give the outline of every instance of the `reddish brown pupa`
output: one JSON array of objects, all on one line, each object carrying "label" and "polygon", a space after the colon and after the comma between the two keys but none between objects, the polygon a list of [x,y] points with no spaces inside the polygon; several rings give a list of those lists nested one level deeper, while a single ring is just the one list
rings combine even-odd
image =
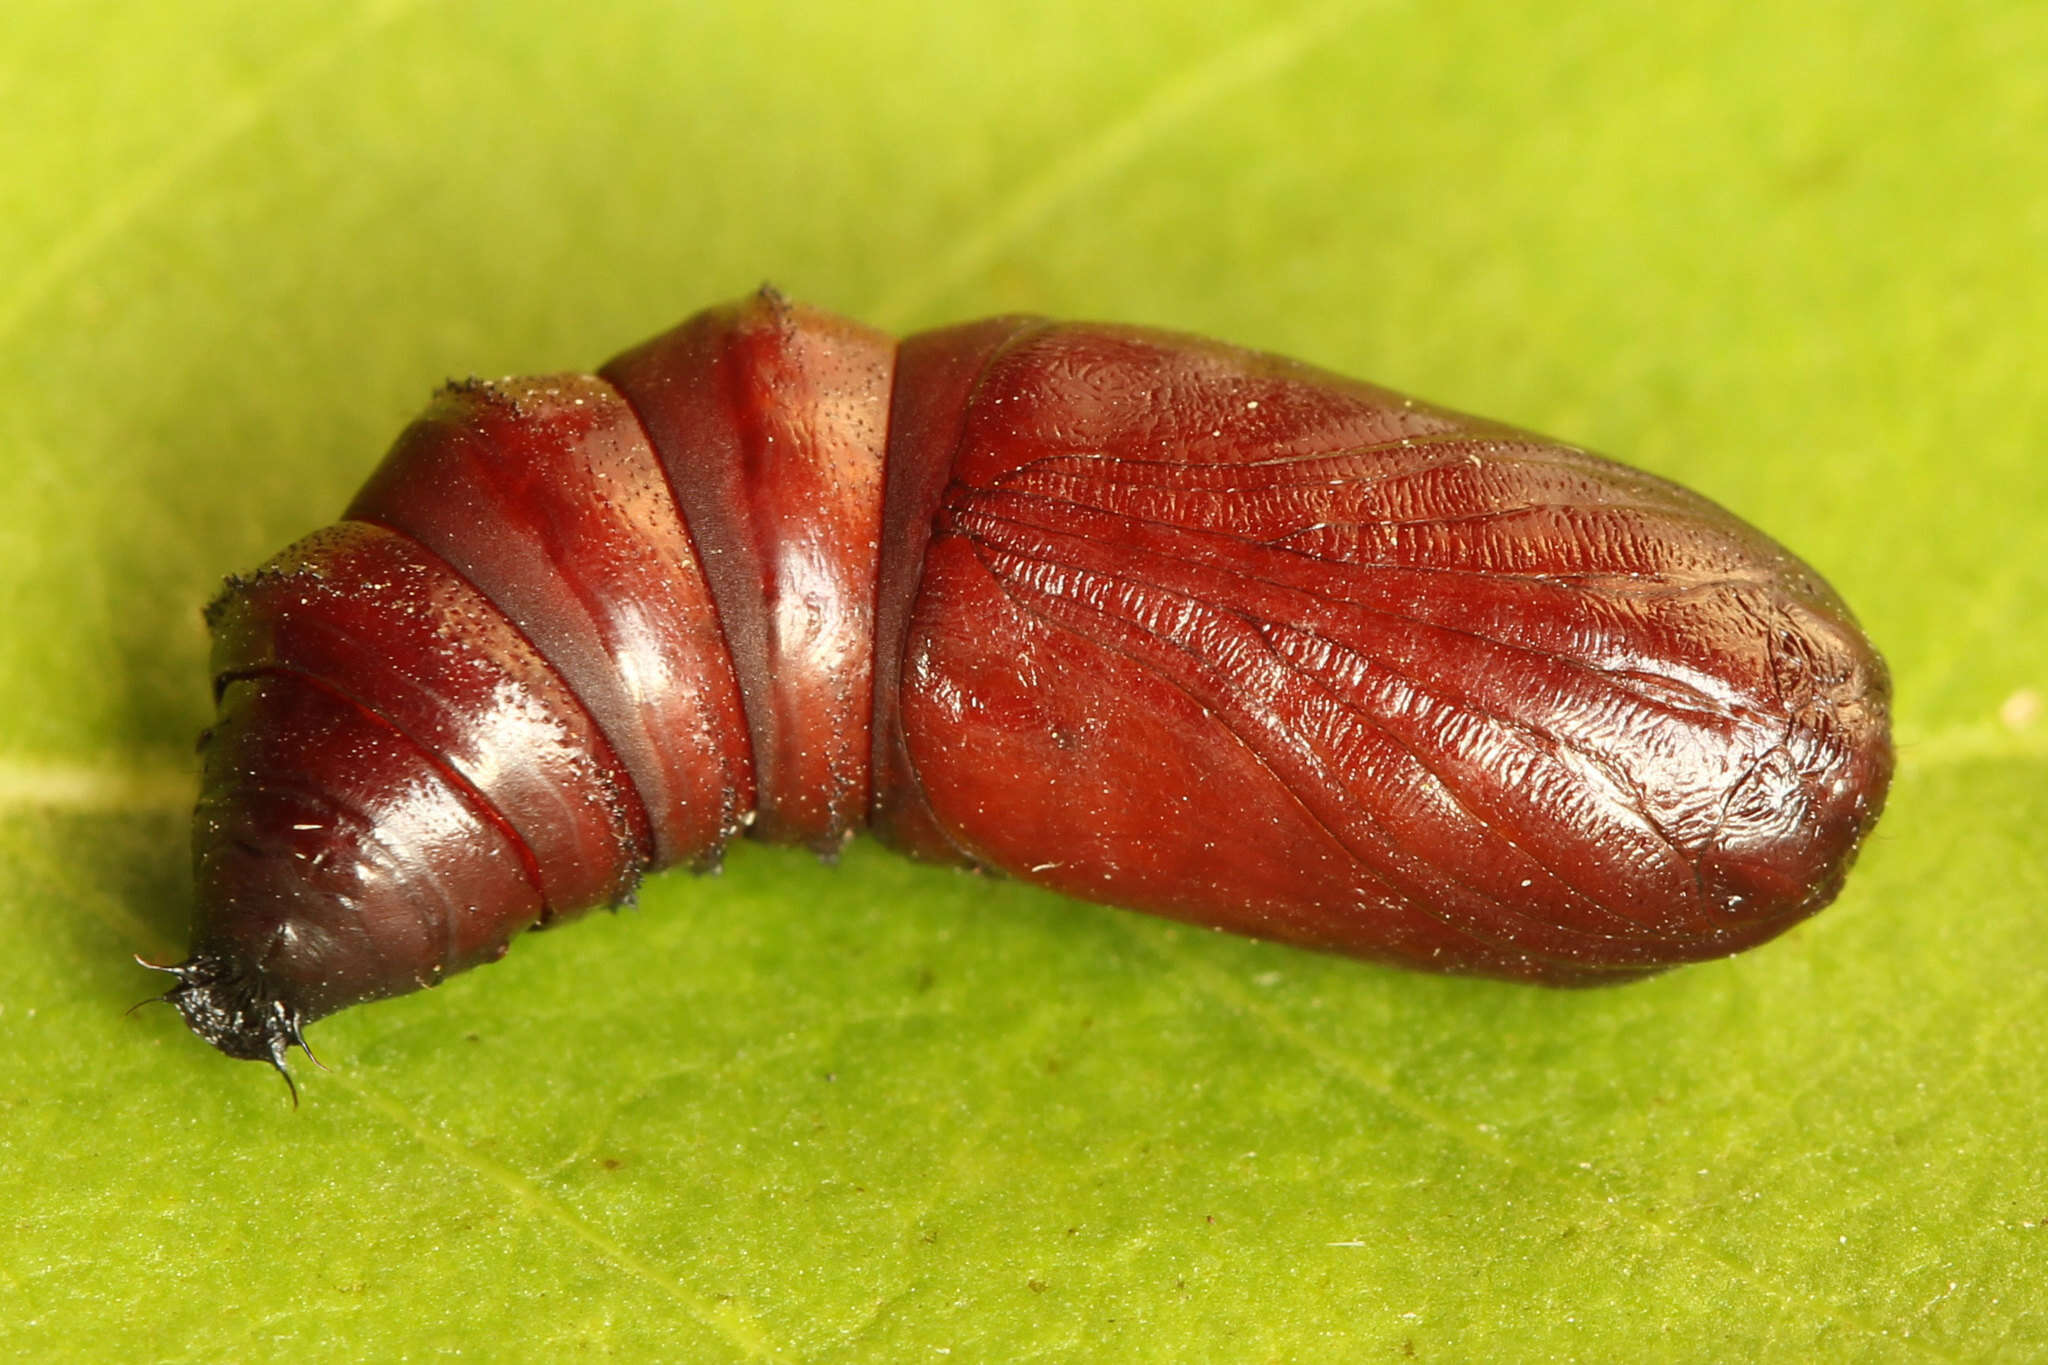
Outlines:
[{"label": "reddish brown pupa", "polygon": [[1886,670],[1835,593],[1787,550],[1694,493],[1572,447],[1263,354],[1148,329],[1004,317],[893,340],[766,292],[698,316],[590,374],[451,385],[402,437],[344,516],[230,587],[211,610],[220,718],[209,733],[195,842],[201,913],[170,999],[200,1035],[231,1055],[280,1063],[308,1020],[500,957],[519,930],[624,899],[649,868],[714,865],[737,832],[831,852],[863,827],[916,857],[996,871],[1090,900],[1418,967],[1562,984],[1624,980],[1761,943],[1829,902],[1879,812],[1891,771]]}]

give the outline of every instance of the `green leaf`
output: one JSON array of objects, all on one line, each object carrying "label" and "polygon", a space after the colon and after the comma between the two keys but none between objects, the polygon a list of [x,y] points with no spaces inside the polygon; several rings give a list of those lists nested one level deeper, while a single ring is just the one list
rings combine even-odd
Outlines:
[{"label": "green leaf", "polygon": [[[2014,0],[1753,6],[1172,3],[678,5],[142,3],[83,5],[15,3],[0,50],[0,1311],[0,1352],[35,1359],[745,1358],[840,1359],[2037,1359],[2048,1353],[2048,629],[2048,9]],[[524,941],[502,966],[319,1024],[296,1112],[273,1074],[212,1055],[165,1010],[121,1011],[160,986],[128,958],[174,956],[191,906],[183,855],[193,737],[208,715],[200,607],[218,580],[330,517],[441,377],[581,367],[766,277],[793,295],[899,330],[1013,309],[1171,325],[1279,350],[1595,446],[1697,486],[1795,546],[1853,602],[1896,670],[1902,765],[1891,808],[1838,907],[1751,955],[1611,992],[1557,993],[1402,973],[1204,934],[854,850],[836,871],[784,850],[743,849],[721,879],[657,878],[639,910]]]}]

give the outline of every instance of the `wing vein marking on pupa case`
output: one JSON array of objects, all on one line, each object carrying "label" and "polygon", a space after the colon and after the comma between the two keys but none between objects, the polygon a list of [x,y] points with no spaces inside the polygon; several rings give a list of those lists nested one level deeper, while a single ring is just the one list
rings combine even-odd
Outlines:
[{"label": "wing vein marking on pupa case", "polygon": [[[1182,682],[1158,673],[1123,646],[1095,637],[1086,637],[1095,645],[1128,660],[1189,697],[1190,701],[1212,716],[1242,749],[1272,777],[1275,787],[1299,806],[1304,817],[1314,823],[1335,846],[1358,856],[1348,840],[1328,824],[1327,820],[1306,801],[1293,783],[1272,768],[1270,757]],[[1385,893],[1426,913],[1453,930],[1490,949],[1520,951],[1523,946],[1513,939],[1482,934],[1474,924],[1445,913],[1426,900],[1417,900],[1411,892],[1386,879],[1385,871],[1377,862],[1359,861],[1355,870],[1384,888]],[[1073,628],[1047,616],[1043,610],[1017,598],[1011,583],[991,571],[991,578],[1019,611],[1053,629],[1069,631]],[[1360,810],[1359,815],[1379,829],[1379,820],[1368,810]],[[1048,598],[1070,608],[1078,605],[1067,598]],[[1391,836],[1382,828],[1380,834],[1391,842]],[[979,560],[983,555],[978,546],[973,550]]]},{"label": "wing vein marking on pupa case", "polygon": [[[1271,766],[1273,761],[1266,748],[1232,719],[1229,708],[1218,708],[1218,699],[1232,692],[1229,682],[1207,673],[1208,695],[1198,693],[1125,645],[1093,633],[1082,632],[1095,646],[1115,652],[1185,694],[1233,735],[1285,791],[1307,804],[1296,784]],[[1063,612],[1072,611],[1148,633],[1144,623],[1111,613],[1082,596],[1038,590],[1028,579],[1004,574],[977,549],[977,555],[1018,608],[1056,629],[1078,631],[1076,621],[1060,619]],[[1537,869],[1552,871],[1500,829],[1497,822],[1470,808],[1451,782],[1405,740],[1389,731],[1377,717],[1314,683],[1333,705],[1351,714],[1409,759],[1466,813],[1472,825],[1485,837],[1495,838],[1526,856]],[[1596,913],[1626,931],[1619,934],[1559,926],[1562,934],[1615,945],[1631,941],[1654,943],[1658,936],[1654,928],[1592,898],[1560,876],[1558,882]],[[1497,896],[1446,865],[1423,864],[1443,881],[1461,887],[1495,914],[1533,925],[1537,922],[1503,904]],[[1317,785],[1330,792],[1350,789],[1335,777],[1327,755],[1315,744],[1295,746],[1298,757],[1313,756]],[[1404,840],[1375,814],[1369,802],[1351,807],[1377,828],[1389,851],[1397,853]],[[1206,658],[1182,641],[1151,633],[1161,646],[1187,656],[1199,676],[1205,673]],[[1318,820],[1330,837],[1357,857],[1384,865],[1318,815]],[[1638,810],[1644,832],[1659,840],[1679,863],[1688,861],[1646,814]],[[1412,884],[1390,888],[1411,903],[1434,910],[1425,888]],[[1270,735],[1303,733],[1276,715],[1258,724],[1258,733]],[[1238,616],[1247,625],[1258,625],[1252,618],[1203,601],[1195,606]],[[1122,580],[1126,588],[1138,593],[1158,592],[1153,585]],[[1440,916],[1444,923],[1470,931],[1472,925],[1463,917]],[[1013,588],[1025,590],[1041,600],[1038,606],[1021,599]],[[1285,659],[1272,654],[1276,666],[1298,674]],[[1504,945],[1509,942],[1474,933],[1476,938]],[[1404,880],[1416,876],[1412,868],[1402,873]]]},{"label": "wing vein marking on pupa case", "polygon": [[[1613,672],[1575,656],[1521,639],[1513,639],[1398,611],[1370,603],[1246,573],[1233,574],[1245,585],[1314,600],[1328,609],[1388,619],[1413,628],[1459,636],[1500,649],[1511,650],[1581,672],[1590,680],[1626,693],[1631,697],[1652,704],[1671,705],[1627,688]],[[953,513],[963,524],[962,533],[974,538],[967,528],[978,519],[1007,524],[1041,536],[1065,536],[1127,555],[1127,542],[1107,536],[1093,536],[1067,528],[1052,528],[1017,518],[981,505]],[[1148,548],[1146,558],[1163,562],[1176,562],[1212,572],[1234,573],[1233,569],[1213,558]],[[1202,538],[1213,536],[1227,547],[1256,544],[1214,533],[1163,522],[1149,523],[1199,546]],[[1723,702],[1682,679],[1669,679],[1673,686],[1695,690],[1702,704],[1701,713],[1719,716],[1728,714]],[[1334,566],[1369,573],[1381,566],[1357,564]],[[1029,555],[1014,542],[1000,548]],[[1390,566],[1407,573],[1409,566]]]}]

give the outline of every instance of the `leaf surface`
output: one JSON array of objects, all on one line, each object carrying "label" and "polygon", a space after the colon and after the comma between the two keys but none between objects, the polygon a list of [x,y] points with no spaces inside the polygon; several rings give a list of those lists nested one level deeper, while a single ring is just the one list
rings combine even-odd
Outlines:
[{"label": "leaf surface", "polygon": [[[2048,632],[2048,237],[2048,12],[2015,2],[1512,13],[1482,4],[903,6],[473,4],[74,6],[16,5],[0,70],[0,826],[0,1351],[35,1359],[367,1359],[438,1353],[686,1359],[2035,1359],[2048,1351]],[[1177,327],[1281,352],[1598,449],[1698,488],[1795,548],[1840,588],[1892,662],[1902,763],[1889,810],[1838,906],[1756,953],[1612,991],[1561,993],[1408,974],[1180,929],[854,849],[836,870],[789,851],[743,849],[720,879],[658,878],[635,911],[533,938],[495,968],[319,1024],[296,1112],[273,1075],[211,1055],[160,1008],[121,1012],[160,986],[128,960],[182,948],[192,737],[207,719],[201,607],[219,580],[327,520],[441,378],[583,367],[765,277],[793,295],[897,331],[1015,309]]]}]

